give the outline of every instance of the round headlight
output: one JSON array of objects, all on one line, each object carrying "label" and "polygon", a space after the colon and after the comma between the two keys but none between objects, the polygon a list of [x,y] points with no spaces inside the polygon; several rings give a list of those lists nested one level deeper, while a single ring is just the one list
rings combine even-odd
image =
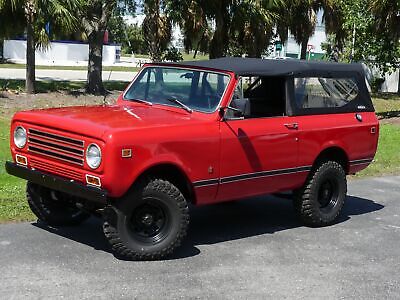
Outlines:
[{"label": "round headlight", "polygon": [[27,137],[26,130],[21,126],[17,126],[14,131],[14,143],[18,148],[22,148],[26,145]]},{"label": "round headlight", "polygon": [[90,144],[87,148],[86,153],[86,161],[89,167],[93,169],[95,169],[99,167],[101,163],[101,151],[98,145],[94,144]]}]

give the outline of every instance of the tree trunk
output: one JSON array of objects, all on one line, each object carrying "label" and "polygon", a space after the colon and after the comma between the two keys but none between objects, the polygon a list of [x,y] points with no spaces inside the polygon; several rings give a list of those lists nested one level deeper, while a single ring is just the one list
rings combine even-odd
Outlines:
[{"label": "tree trunk", "polygon": [[306,37],[302,39],[301,48],[301,54],[300,59],[305,60],[307,59],[307,53],[308,41],[309,41],[308,37]]},{"label": "tree trunk", "polygon": [[206,28],[203,32],[203,33],[200,39],[197,44],[194,54],[193,59],[195,59],[197,55],[198,51],[205,36],[207,30]]},{"label": "tree trunk", "polygon": [[399,75],[398,73],[399,77],[398,75],[399,78],[398,79],[398,87],[397,94],[400,95],[400,67],[398,70]]},{"label": "tree trunk", "polygon": [[224,34],[225,27],[225,23],[222,11],[221,13],[216,14],[215,23],[216,27],[215,30],[213,37],[210,43],[210,51],[209,55],[210,59],[222,57],[226,54],[224,52],[227,42],[224,37],[225,37],[225,32]]},{"label": "tree trunk", "polygon": [[31,94],[35,93],[35,48],[34,31],[32,22],[32,18],[29,18],[29,19],[27,23],[27,38],[26,61],[26,93]]},{"label": "tree trunk", "polygon": [[105,91],[102,80],[102,58],[103,44],[104,30],[98,32],[94,31],[90,34],[88,38],[89,46],[89,53],[88,70],[86,90],[87,93],[99,95],[105,93]]}]

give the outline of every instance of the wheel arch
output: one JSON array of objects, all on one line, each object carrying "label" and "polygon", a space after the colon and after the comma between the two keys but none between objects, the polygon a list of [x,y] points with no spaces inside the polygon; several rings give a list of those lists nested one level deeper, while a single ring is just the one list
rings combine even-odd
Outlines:
[{"label": "wheel arch", "polygon": [[160,163],[149,166],[140,173],[136,178],[132,184],[131,189],[136,183],[149,178],[158,178],[162,179],[167,180],[176,186],[182,193],[187,201],[191,203],[195,203],[196,201],[194,189],[193,185],[189,178],[182,168],[177,165],[173,163],[167,162]]},{"label": "wheel arch", "polygon": [[349,157],[345,150],[342,147],[338,146],[329,146],[320,152],[318,156],[316,158],[313,163],[313,168],[314,168],[324,161],[331,160],[338,162],[343,168],[346,174],[350,173],[349,172]]}]

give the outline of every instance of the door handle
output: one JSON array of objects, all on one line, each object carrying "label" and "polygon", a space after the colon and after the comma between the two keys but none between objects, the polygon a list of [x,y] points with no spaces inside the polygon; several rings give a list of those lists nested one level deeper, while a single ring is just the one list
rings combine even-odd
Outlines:
[{"label": "door handle", "polygon": [[287,123],[283,125],[289,129],[292,129],[297,130],[298,128],[298,123]]}]

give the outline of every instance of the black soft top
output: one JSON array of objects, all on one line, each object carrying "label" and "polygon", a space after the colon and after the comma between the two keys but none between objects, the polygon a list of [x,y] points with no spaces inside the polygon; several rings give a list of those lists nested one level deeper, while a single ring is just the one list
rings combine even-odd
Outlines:
[{"label": "black soft top", "polygon": [[184,66],[192,66],[208,68],[218,70],[230,71],[240,76],[315,76],[319,75],[328,76],[342,75],[351,73],[353,74],[357,73],[363,77],[364,77],[364,71],[362,65],[357,63],[350,64],[329,62],[315,61],[309,61],[294,59],[267,59],[251,58],[229,57],[228,57],[200,61],[189,61],[176,63],[177,65]]}]

